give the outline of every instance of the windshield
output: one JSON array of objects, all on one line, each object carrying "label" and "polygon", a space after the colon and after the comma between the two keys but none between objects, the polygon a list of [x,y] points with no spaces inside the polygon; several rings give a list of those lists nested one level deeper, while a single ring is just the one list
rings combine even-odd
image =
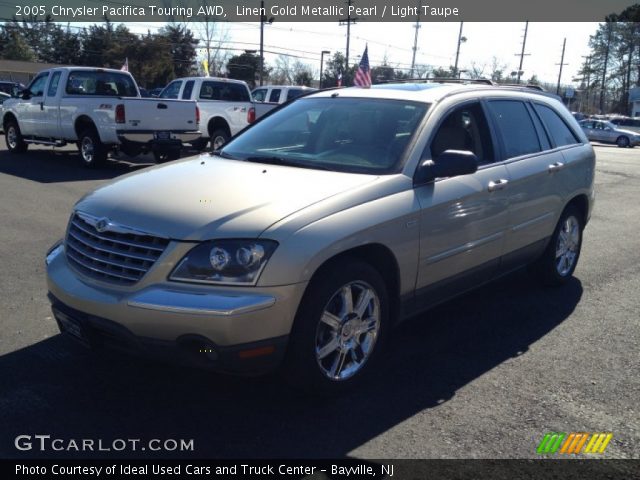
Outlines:
[{"label": "windshield", "polygon": [[359,173],[384,174],[397,172],[401,165],[405,150],[430,104],[405,101],[362,98],[333,98],[303,98],[267,117],[224,147],[222,153],[225,157],[257,162]]}]

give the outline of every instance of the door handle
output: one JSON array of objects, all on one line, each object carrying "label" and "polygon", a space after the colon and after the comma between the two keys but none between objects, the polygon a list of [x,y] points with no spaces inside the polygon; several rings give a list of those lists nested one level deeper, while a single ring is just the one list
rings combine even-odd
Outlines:
[{"label": "door handle", "polygon": [[504,179],[500,179],[495,181],[490,181],[488,185],[488,191],[491,192],[504,189],[507,184],[508,184],[508,180]]},{"label": "door handle", "polygon": [[549,173],[553,173],[559,171],[564,167],[564,163],[560,162],[556,162],[548,166],[548,169]]},{"label": "door handle", "polygon": [[157,108],[160,109],[166,109],[168,108],[166,104],[162,103],[158,103],[160,104],[157,104]]}]

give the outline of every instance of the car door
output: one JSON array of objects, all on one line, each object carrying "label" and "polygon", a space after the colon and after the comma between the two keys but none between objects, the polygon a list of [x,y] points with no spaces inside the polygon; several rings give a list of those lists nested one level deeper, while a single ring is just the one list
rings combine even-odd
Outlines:
[{"label": "car door", "polygon": [[595,121],[594,123],[593,134],[591,140],[599,142],[607,142],[607,139],[604,130],[605,126],[603,122],[599,121]]},{"label": "car door", "polygon": [[561,187],[557,176],[566,164],[561,149],[552,144],[540,119],[532,104],[528,101],[516,99],[496,99],[488,101],[492,121],[495,123],[503,158],[510,177],[509,194],[509,226],[505,241],[505,253],[502,269],[514,268],[525,262],[540,251],[546,239],[552,234],[559,211],[562,206]]},{"label": "car door", "polygon": [[447,178],[441,178],[415,188],[415,193],[420,206],[420,248],[416,292],[417,307],[421,308],[437,302],[455,293],[490,279],[497,268],[503,251],[508,212],[508,191],[509,175],[505,165],[498,163],[491,132],[483,106],[477,100],[454,107],[444,115],[428,145],[422,160],[437,161],[440,154],[447,150],[465,150],[474,152],[480,161],[477,173]]},{"label": "car door", "polygon": [[54,71],[51,75],[48,83],[43,102],[43,110],[42,114],[43,118],[43,122],[41,126],[42,136],[52,138],[60,138],[60,124],[59,120],[60,116],[59,109],[58,91],[60,87],[61,71]]},{"label": "car door", "polygon": [[28,87],[30,94],[29,98],[20,102],[17,106],[18,119],[20,123],[21,133],[26,136],[43,136],[40,128],[44,121],[44,92],[50,72],[46,71],[37,75]]}]

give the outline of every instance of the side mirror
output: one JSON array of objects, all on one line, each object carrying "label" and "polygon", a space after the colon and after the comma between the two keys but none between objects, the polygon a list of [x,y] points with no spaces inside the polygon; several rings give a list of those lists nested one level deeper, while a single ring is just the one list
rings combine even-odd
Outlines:
[{"label": "side mirror", "polygon": [[458,150],[447,150],[437,157],[436,161],[430,160],[424,161],[419,167],[414,178],[414,185],[420,185],[428,183],[438,178],[451,177],[476,173],[478,166],[478,161],[477,157],[473,152]]}]

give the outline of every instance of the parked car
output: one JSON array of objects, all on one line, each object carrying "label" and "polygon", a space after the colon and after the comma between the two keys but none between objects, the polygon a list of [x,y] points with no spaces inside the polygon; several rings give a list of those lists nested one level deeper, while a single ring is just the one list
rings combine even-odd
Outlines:
[{"label": "parked car", "polygon": [[617,145],[622,148],[629,147],[633,147],[640,144],[640,134],[630,130],[620,128],[609,121],[588,119],[578,122],[585,132],[589,140],[604,143],[612,143]]},{"label": "parked car", "polygon": [[46,267],[49,296],[60,330],[90,346],[111,345],[148,354],[168,351],[173,359],[228,372],[257,373],[280,367],[294,385],[322,391],[340,391],[374,370],[390,328],[405,319],[527,264],[546,285],[561,285],[571,279],[580,254],[583,232],[593,208],[595,152],[572,115],[558,100],[542,92],[496,86],[414,83],[320,91],[297,100],[258,121],[217,151],[123,177],[82,198],[73,209],[65,237],[46,253]]},{"label": "parked car", "polygon": [[118,149],[130,155],[151,151],[159,161],[179,158],[182,142],[195,140],[200,137],[198,108],[195,102],[161,101],[140,98],[138,88],[132,76],[127,72],[116,70],[81,67],[61,67],[40,72],[32,81],[21,97],[5,101],[2,119],[8,150],[13,153],[21,153],[27,150],[29,144],[61,146],[71,142],[77,143],[84,166],[91,167],[99,165],[105,161],[110,150]]},{"label": "parked car", "polygon": [[255,88],[251,93],[256,109],[256,118],[259,118],[277,106],[305,94],[318,90],[314,88],[303,86],[270,85]]},{"label": "parked car", "polygon": [[616,125],[616,127],[635,132],[636,134],[640,134],[640,118],[622,117],[611,118],[610,121],[612,124]]},{"label": "parked car", "polygon": [[[3,111],[3,107],[2,105],[4,101],[10,98],[11,98],[11,96],[3,92],[0,92],[0,118],[2,117]],[[3,128],[1,124],[0,125],[0,133],[4,132],[3,131]]]},{"label": "parked car", "polygon": [[7,94],[12,97],[17,97],[18,95],[25,87],[24,85],[18,82],[8,81],[0,81],[0,92]]},{"label": "parked car", "polygon": [[201,114],[202,138],[192,144],[196,148],[200,150],[205,148],[209,142],[212,150],[218,149],[227,142],[230,138],[255,120],[255,111],[251,99],[249,89],[245,81],[224,78],[210,77],[190,77],[173,80],[161,93],[158,98],[197,100]]}]

